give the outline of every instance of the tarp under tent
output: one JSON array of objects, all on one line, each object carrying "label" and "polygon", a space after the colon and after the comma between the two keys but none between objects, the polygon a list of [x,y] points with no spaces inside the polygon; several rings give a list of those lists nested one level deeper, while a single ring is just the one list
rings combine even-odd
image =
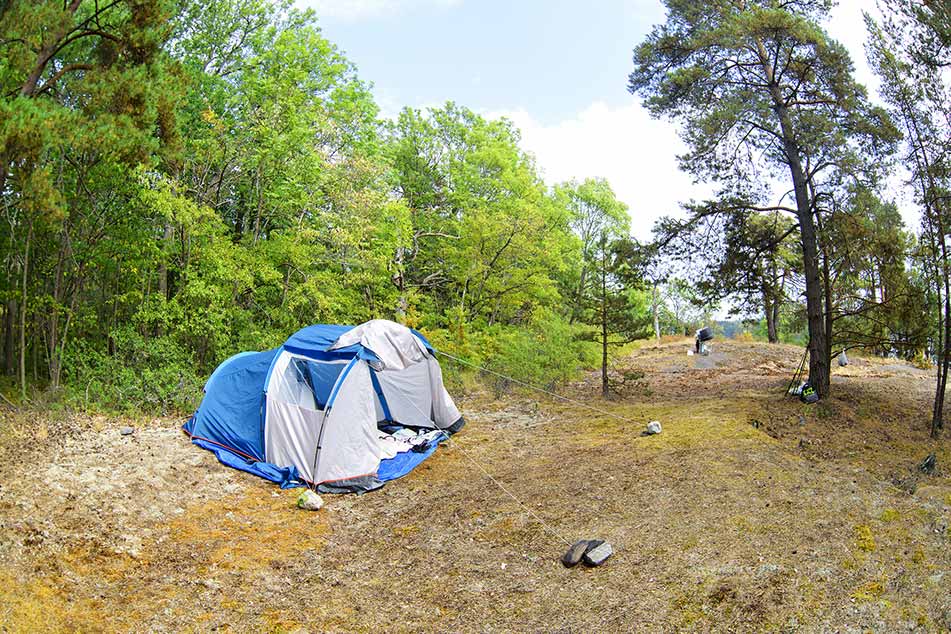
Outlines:
[{"label": "tarp under tent", "polygon": [[283,488],[315,484],[321,492],[367,491],[406,474],[435,451],[438,444],[463,427],[464,420],[445,388],[433,347],[421,333],[391,321],[373,320],[359,326],[315,325],[301,329],[276,350],[240,353],[224,361],[208,379],[202,404],[183,428],[195,444],[214,452],[221,463],[279,483]]}]

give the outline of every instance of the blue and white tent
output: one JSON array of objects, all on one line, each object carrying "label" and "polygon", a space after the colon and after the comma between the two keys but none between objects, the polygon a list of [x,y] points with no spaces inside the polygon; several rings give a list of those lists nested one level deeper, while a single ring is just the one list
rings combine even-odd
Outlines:
[{"label": "blue and white tent", "polygon": [[440,367],[434,356],[434,349],[422,334],[392,321],[374,320],[358,326],[316,325],[301,329],[274,351],[241,353],[224,361],[208,379],[202,404],[183,428],[195,444],[214,452],[222,463],[260,476],[287,487],[312,484],[325,491],[368,490],[406,474],[434,451],[439,442],[463,427],[463,419],[444,386]]}]

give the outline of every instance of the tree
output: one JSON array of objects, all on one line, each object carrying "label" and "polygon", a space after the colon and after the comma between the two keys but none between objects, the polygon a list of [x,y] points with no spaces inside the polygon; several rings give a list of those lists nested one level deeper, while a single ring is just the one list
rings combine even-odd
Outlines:
[{"label": "tree", "polygon": [[782,211],[792,214],[798,223],[802,254],[809,336],[810,380],[822,397],[829,393],[831,344],[824,313],[820,226],[824,185],[861,166],[858,154],[876,155],[886,151],[896,135],[885,112],[869,105],[864,89],[852,79],[852,63],[845,49],[827,35],[817,23],[827,16],[832,3],[826,0],[792,0],[782,3],[738,0],[698,3],[687,0],[666,0],[667,18],[634,51],[635,70],[630,76],[629,91],[642,96],[654,116],[667,115],[681,123],[688,151],[681,159],[682,167],[699,178],[709,177],[723,184],[725,190],[737,194],[762,171],[780,168],[787,172],[796,206],[775,205],[750,207],[750,211]]},{"label": "tree", "polygon": [[393,256],[394,279],[405,307],[414,294],[425,293],[428,311],[439,324],[447,320],[459,326],[466,323],[513,323],[525,320],[536,306],[555,303],[559,296],[558,282],[576,247],[569,234],[569,211],[549,194],[539,178],[531,158],[518,147],[518,133],[507,120],[490,121],[465,108],[450,103],[442,108],[432,109],[426,114],[407,108],[388,130],[388,149],[394,169],[395,187],[409,210],[408,243],[399,247]]},{"label": "tree", "polygon": [[951,183],[951,172],[946,158],[951,147],[951,98],[945,78],[945,70],[951,61],[951,15],[943,3],[916,3],[903,0],[887,0],[881,3],[884,22],[880,25],[866,13],[865,19],[870,35],[868,50],[870,61],[882,81],[882,95],[906,134],[905,163],[909,170],[916,200],[921,209],[922,225],[921,241],[924,253],[923,263],[932,303],[934,351],[937,362],[936,386],[930,433],[935,437],[943,427],[945,398],[951,358],[951,258],[948,251],[948,237],[951,232],[951,209],[947,204]]},{"label": "tree", "polygon": [[644,259],[640,244],[620,234],[611,239],[606,227],[590,252],[590,283],[586,285],[582,297],[581,321],[595,329],[591,334],[599,346],[601,354],[601,375],[602,397],[610,397],[609,368],[609,348],[650,336],[651,320],[647,293],[643,290],[642,274],[640,266]]},{"label": "tree", "polygon": [[884,203],[875,192],[863,187],[853,187],[847,191],[843,204],[835,206],[825,217],[826,246],[824,251],[834,291],[827,309],[833,328],[833,345],[835,350],[863,347],[882,353],[900,352],[910,356],[925,343],[927,334],[924,297],[919,286],[914,284],[906,264],[909,254],[915,251],[914,239],[905,229],[897,207],[892,203]]},{"label": "tree", "polygon": [[602,179],[589,179],[581,183],[571,182],[556,187],[556,198],[563,202],[570,215],[570,226],[580,245],[580,256],[577,270],[571,278],[567,290],[569,323],[580,322],[596,329],[588,334],[598,342],[601,353],[602,395],[606,398],[610,393],[608,372],[610,347],[622,344],[647,335],[644,327],[650,317],[645,318],[644,296],[638,292],[641,280],[638,264],[643,258],[638,251],[638,246],[628,239],[630,221],[627,206],[617,199],[609,184]]},{"label": "tree", "polygon": [[786,300],[786,291],[797,268],[791,236],[796,228],[795,223],[778,211],[759,213],[750,210],[752,203],[741,200],[723,200],[688,206],[692,217],[686,220],[663,218],[656,227],[658,243],[670,257],[686,266],[697,293],[707,303],[715,303],[729,298],[732,315],[763,313],[766,322],[768,342],[779,342],[778,325],[782,305]]},{"label": "tree", "polygon": [[603,250],[601,243],[606,237],[612,242],[628,234],[630,221],[626,205],[617,200],[609,184],[603,179],[589,179],[581,183],[571,182],[556,186],[555,195],[569,211],[571,229],[580,241],[580,269],[575,274],[575,285],[567,291],[569,298],[569,322],[573,323],[579,317],[584,299],[591,285],[600,283],[591,279],[596,268],[602,268]]},{"label": "tree", "polygon": [[[7,357],[15,344],[19,355],[18,375],[23,398],[26,394],[26,354],[29,346],[39,365],[39,336],[42,332],[49,375],[54,387],[59,384],[64,346],[90,264],[88,248],[103,237],[94,227],[114,220],[111,202],[95,195],[95,181],[117,183],[117,170],[152,161],[161,144],[171,142],[174,131],[170,85],[162,46],[170,34],[169,20],[174,14],[175,2],[126,0],[104,3],[80,0],[32,2],[17,0],[5,4],[0,12],[0,197],[11,237],[1,245],[7,265],[0,286],[6,290]],[[12,313],[18,314],[18,344],[11,342]],[[32,313],[32,329],[28,338],[28,316]]]}]

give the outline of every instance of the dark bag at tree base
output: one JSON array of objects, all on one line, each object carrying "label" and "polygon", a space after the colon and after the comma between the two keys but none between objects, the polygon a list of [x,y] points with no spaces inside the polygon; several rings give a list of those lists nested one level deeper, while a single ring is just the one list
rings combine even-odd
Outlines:
[{"label": "dark bag at tree base", "polygon": [[712,330],[710,327],[705,327],[700,329],[697,333],[697,338],[702,342],[708,341],[714,338]]},{"label": "dark bag at tree base", "polygon": [[803,403],[812,404],[818,402],[819,398],[815,389],[807,382],[802,385],[800,395],[800,399]]}]

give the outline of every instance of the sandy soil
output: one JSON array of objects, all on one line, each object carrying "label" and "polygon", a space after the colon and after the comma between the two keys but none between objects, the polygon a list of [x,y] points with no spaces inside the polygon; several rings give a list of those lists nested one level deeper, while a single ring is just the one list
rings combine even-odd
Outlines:
[{"label": "sandy soil", "polygon": [[[217,464],[212,455],[189,444],[176,419],[128,420],[45,414],[4,414],[0,431],[0,626],[5,631],[565,631],[947,631],[951,626],[951,453],[947,443],[926,438],[931,374],[889,361],[859,358],[835,372],[835,397],[812,407],[782,397],[801,351],[791,347],[717,341],[710,357],[686,356],[688,341],[637,350],[617,371],[637,371],[615,400],[601,401],[596,376],[562,391],[619,418],[523,393],[499,400],[478,392],[460,399],[470,425],[411,475],[366,496],[325,496],[328,505],[317,514],[294,510],[295,494]],[[617,552],[602,568],[565,570],[557,561],[569,541],[590,536],[610,540]],[[936,452],[941,473],[927,477],[913,468],[930,452]],[[664,433],[642,438],[645,422],[660,419]],[[122,436],[120,426],[134,424],[135,434]]]}]

